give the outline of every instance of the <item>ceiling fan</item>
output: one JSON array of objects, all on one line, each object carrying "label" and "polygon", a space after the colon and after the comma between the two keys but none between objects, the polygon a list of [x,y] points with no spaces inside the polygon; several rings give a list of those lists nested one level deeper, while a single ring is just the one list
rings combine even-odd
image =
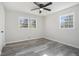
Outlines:
[{"label": "ceiling fan", "polygon": [[49,2],[46,4],[42,4],[37,2],[33,2],[34,4],[38,6],[38,8],[31,9],[31,11],[39,9],[39,13],[42,13],[42,10],[51,11],[51,9],[47,8],[46,7],[53,4],[51,3],[53,2]]}]

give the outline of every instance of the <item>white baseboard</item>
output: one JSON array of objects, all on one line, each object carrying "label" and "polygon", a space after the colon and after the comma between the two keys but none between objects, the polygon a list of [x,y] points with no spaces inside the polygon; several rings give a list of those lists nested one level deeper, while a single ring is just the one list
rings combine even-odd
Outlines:
[{"label": "white baseboard", "polygon": [[49,40],[58,42],[62,44],[67,45],[72,47],[77,48],[79,49],[79,47],[75,45],[67,43],[68,42],[59,41],[53,38],[47,36],[43,37]]},{"label": "white baseboard", "polygon": [[17,41],[7,42],[5,43],[8,44],[15,43],[23,41],[33,40],[43,38],[41,37],[38,37],[34,38],[28,39],[30,38],[26,39],[20,40]]}]

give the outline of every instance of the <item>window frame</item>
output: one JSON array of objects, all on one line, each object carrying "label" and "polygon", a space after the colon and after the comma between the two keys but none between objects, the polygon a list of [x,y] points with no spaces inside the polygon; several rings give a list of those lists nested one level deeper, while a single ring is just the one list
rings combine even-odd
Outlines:
[{"label": "window frame", "polygon": [[[59,27],[60,29],[75,29],[75,13],[66,13],[68,14],[64,14],[60,16],[59,17]],[[68,15],[73,15],[73,21],[72,19],[73,23],[73,27],[71,28],[67,27],[69,28],[62,27],[64,28],[61,27],[61,17],[64,16],[70,16]]]},{"label": "window frame", "polygon": [[[18,20],[18,27],[22,29],[36,29],[37,27],[37,22],[37,18],[27,17],[19,17]],[[27,22],[28,26],[26,27],[21,27],[22,25],[20,21],[23,20],[24,22],[24,18],[25,19],[29,20]],[[36,23],[35,24],[36,26],[34,27],[30,27],[31,24],[32,26],[32,21],[35,21]]]},{"label": "window frame", "polygon": [[[37,18],[29,18],[29,27],[31,29],[36,29],[37,28]],[[36,23],[36,27],[34,28],[35,27],[30,27],[31,24],[32,26],[32,23],[31,22],[35,20],[36,21],[35,25]]]},{"label": "window frame", "polygon": [[[30,18],[28,17],[19,17],[18,22],[18,24],[19,28],[24,29],[28,29],[29,27],[29,23],[28,23],[28,27],[20,27],[22,26],[20,22],[22,20],[27,19],[28,20]],[[28,22],[30,21],[26,21]]]}]

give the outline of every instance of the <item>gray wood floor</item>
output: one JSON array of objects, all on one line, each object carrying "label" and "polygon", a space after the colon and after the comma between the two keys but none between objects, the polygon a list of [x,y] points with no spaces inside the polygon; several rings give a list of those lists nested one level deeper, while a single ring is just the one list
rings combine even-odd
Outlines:
[{"label": "gray wood floor", "polygon": [[57,42],[48,40],[43,38],[39,39],[38,39],[26,41],[20,42],[9,44],[8,44],[3,48],[2,52],[2,56],[79,56],[79,49],[68,46]]}]

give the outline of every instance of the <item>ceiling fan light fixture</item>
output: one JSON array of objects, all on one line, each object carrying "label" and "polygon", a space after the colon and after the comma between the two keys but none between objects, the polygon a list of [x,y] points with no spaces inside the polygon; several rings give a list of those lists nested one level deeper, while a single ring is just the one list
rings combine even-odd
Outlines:
[{"label": "ceiling fan light fixture", "polygon": [[40,8],[41,11],[43,11],[43,8]]}]

